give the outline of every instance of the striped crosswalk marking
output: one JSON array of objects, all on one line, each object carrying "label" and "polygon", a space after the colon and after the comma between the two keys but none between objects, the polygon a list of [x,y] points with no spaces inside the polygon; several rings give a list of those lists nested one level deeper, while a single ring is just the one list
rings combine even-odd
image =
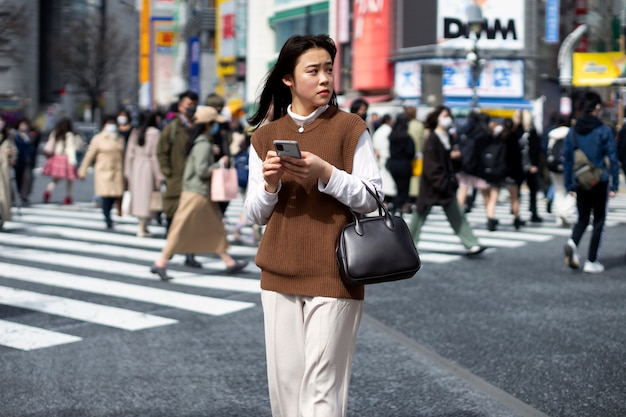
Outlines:
[{"label": "striped crosswalk marking", "polygon": [[231,313],[253,307],[254,303],[231,300],[227,300],[172,291],[97,278],[86,277],[72,274],[0,262],[0,276],[6,278],[46,285],[52,285],[58,287],[111,296],[176,308],[193,312],[218,316]]},{"label": "striped crosswalk marking", "polygon": [[[246,278],[225,276],[223,263],[217,257],[196,256],[203,265],[203,270],[179,270],[174,266],[182,263],[183,255],[176,255],[172,260],[170,274],[176,278],[163,287],[145,286],[147,282],[159,283],[148,267],[158,256],[165,243],[164,238],[144,239],[136,237],[137,221],[134,217],[113,215],[115,226],[114,232],[105,231],[102,213],[91,204],[70,206],[37,205],[23,208],[4,226],[8,233],[0,233],[0,276],[3,280],[0,290],[0,304],[43,314],[57,315],[80,321],[131,331],[143,330],[177,323],[175,319],[80,300],[80,292],[122,299],[202,314],[220,316],[248,309],[258,304],[231,299],[203,296],[179,291],[184,288],[201,288],[224,292],[225,296],[260,293],[259,268],[252,263],[244,271]],[[545,204],[540,201],[539,207],[546,222],[540,224],[529,223],[519,230],[512,229],[513,217],[507,203],[496,206],[496,217],[501,221],[497,231],[491,232],[485,229],[486,218],[484,207],[480,200],[466,216],[481,243],[495,249],[514,249],[530,243],[538,243],[569,236],[571,228],[556,227],[553,216],[545,213]],[[418,247],[422,263],[447,263],[462,260],[465,249],[453,231],[440,207],[434,207],[422,231]],[[31,350],[80,341],[80,337],[0,319],[0,345],[23,350]],[[626,222],[626,194],[610,201],[607,227]],[[237,223],[242,206],[242,200],[237,200],[230,203],[224,219],[228,232]],[[254,258],[257,247],[233,244],[229,253],[237,257]],[[9,286],[12,280],[39,285],[43,290],[14,289]],[[47,288],[61,288],[77,292],[68,297],[44,294]],[[159,235],[164,234],[164,226],[150,225],[151,231]],[[523,194],[521,205],[527,208],[528,196]],[[15,265],[12,260],[30,265]],[[410,223],[410,215],[405,215],[405,220]],[[523,217],[528,217],[526,212],[522,209]]]},{"label": "striped crosswalk marking", "polygon": [[0,345],[27,351],[80,341],[83,340],[79,337],[25,325],[2,320],[0,320]]},{"label": "striped crosswalk marking", "polygon": [[166,318],[144,313],[135,312],[129,310],[55,296],[0,286],[0,304],[27,309],[107,326],[132,331],[144,329],[177,323],[177,320]]}]

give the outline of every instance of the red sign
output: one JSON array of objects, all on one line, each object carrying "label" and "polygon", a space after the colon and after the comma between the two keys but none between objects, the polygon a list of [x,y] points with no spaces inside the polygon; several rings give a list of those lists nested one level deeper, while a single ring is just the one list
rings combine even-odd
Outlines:
[{"label": "red sign", "polygon": [[236,23],[235,14],[233,13],[231,14],[227,14],[223,15],[223,20],[222,18],[223,26],[222,35],[222,39],[230,39],[235,38],[236,28]]},{"label": "red sign", "polygon": [[389,61],[390,47],[390,34],[391,0],[354,0],[353,14],[354,18],[353,39],[353,63],[352,78],[354,90],[364,91],[387,90],[392,88],[394,80],[393,73],[393,64]]}]

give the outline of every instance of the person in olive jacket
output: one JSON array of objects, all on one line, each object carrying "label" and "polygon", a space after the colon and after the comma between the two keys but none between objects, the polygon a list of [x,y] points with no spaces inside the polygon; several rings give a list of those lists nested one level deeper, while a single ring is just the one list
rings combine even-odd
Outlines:
[{"label": "person in olive jacket", "polygon": [[[182,180],[185,167],[187,142],[189,134],[189,129],[193,124],[193,118],[198,101],[198,95],[194,92],[190,90],[180,93],[177,105],[178,115],[162,130],[157,147],[157,156],[161,172],[165,178],[166,189],[163,193],[163,212],[165,213],[167,222],[166,227],[168,231],[175,213],[178,208],[182,187]],[[193,255],[188,254],[184,264],[189,267],[200,268],[201,264],[195,260]]]}]

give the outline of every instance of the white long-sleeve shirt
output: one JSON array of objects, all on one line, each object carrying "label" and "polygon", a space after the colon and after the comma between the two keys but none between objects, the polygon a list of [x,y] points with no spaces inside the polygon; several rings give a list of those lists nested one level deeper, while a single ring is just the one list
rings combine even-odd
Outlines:
[{"label": "white long-sleeve shirt", "polygon": [[[365,129],[359,138],[354,154],[352,175],[335,167],[327,184],[318,179],[318,190],[335,198],[358,213],[369,213],[378,208],[377,203],[365,188],[363,181],[382,198],[382,180],[375,156],[369,131]],[[274,193],[266,192],[262,170],[262,161],[252,145],[249,156],[249,173],[248,186],[244,208],[247,218],[255,224],[266,225],[278,200],[278,196],[282,183],[279,183],[278,190]],[[289,105],[287,112],[294,122],[300,126],[305,126],[315,121],[319,115],[325,112],[328,106],[322,106],[307,116],[301,116],[292,112]]]}]

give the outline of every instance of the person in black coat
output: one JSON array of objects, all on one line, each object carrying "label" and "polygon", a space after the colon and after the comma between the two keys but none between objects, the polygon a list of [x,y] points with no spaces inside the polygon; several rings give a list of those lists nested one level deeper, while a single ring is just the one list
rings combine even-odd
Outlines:
[{"label": "person in black coat", "polygon": [[412,173],[412,162],[415,157],[415,144],[408,132],[409,117],[405,114],[399,114],[396,119],[389,136],[389,157],[385,166],[392,176],[396,185],[397,190],[396,195],[393,201],[393,207],[395,212],[405,213],[410,209],[409,196],[409,190]]},{"label": "person in black coat", "polygon": [[425,126],[430,132],[424,146],[423,155],[423,168],[420,185],[420,192],[417,198],[417,209],[412,214],[409,228],[416,246],[419,240],[421,229],[433,206],[441,205],[451,226],[465,248],[465,255],[474,255],[484,251],[485,247],[480,245],[456,198],[457,184],[452,164],[451,152],[459,153],[458,149],[453,152],[448,131],[454,122],[449,108],[439,105],[427,116]]},{"label": "person in black coat", "polygon": [[543,188],[542,171],[542,160],[544,159],[542,155],[541,140],[532,122],[532,116],[529,110],[524,110],[516,113],[514,121],[515,126],[514,129],[515,135],[518,139],[521,153],[521,157],[523,172],[523,177],[527,184],[529,189],[529,210],[531,213],[531,222],[541,222],[544,220],[538,215],[537,208],[537,193]]}]

